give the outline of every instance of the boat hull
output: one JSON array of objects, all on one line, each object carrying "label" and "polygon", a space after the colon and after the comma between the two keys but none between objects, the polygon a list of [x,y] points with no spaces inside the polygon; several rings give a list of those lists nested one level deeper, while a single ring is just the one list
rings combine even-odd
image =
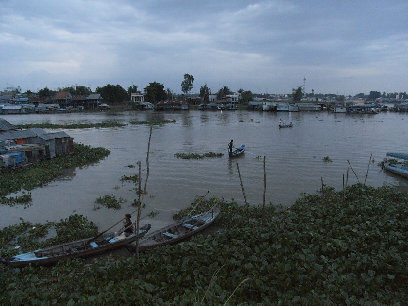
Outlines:
[{"label": "boat hull", "polygon": [[[106,235],[100,239],[94,241],[93,238],[89,238],[76,241],[34,251],[17,255],[13,257],[9,260],[3,259],[2,262],[13,267],[22,267],[30,265],[51,265],[61,260],[76,258],[86,258],[102,254],[108,251],[123,247],[141,238],[147,233],[150,228],[150,223],[139,230],[139,235],[133,234],[122,239],[118,239],[119,236],[115,237],[112,233]],[[80,247],[85,247],[81,251]]]},{"label": "boat hull", "polygon": [[386,170],[393,173],[403,177],[406,178],[408,178],[408,168],[401,165],[389,164],[385,164],[384,167]]},{"label": "boat hull", "polygon": [[[158,247],[175,244],[188,239],[198,233],[209,227],[217,218],[220,212],[220,206],[216,206],[204,213],[195,216],[183,218],[183,219],[177,222],[153,232],[141,239],[139,242],[138,250],[141,252]],[[133,245],[132,248],[136,248]]]},{"label": "boat hull", "polygon": [[234,151],[230,152],[229,153],[229,157],[231,158],[238,157],[244,154],[246,148],[243,144],[241,147],[235,149]]}]

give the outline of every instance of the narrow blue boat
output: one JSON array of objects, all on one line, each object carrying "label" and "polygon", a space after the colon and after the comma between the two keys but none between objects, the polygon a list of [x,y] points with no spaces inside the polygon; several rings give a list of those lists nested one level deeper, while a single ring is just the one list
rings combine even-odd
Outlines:
[{"label": "narrow blue boat", "polygon": [[402,160],[404,161],[392,160],[387,160],[384,164],[384,169],[388,171],[406,178],[408,178],[408,154],[406,153],[388,152],[385,156],[389,157]]},{"label": "narrow blue boat", "polygon": [[241,145],[240,147],[236,148],[231,152],[229,152],[229,157],[232,158],[240,156],[244,153],[246,148],[245,145]]}]

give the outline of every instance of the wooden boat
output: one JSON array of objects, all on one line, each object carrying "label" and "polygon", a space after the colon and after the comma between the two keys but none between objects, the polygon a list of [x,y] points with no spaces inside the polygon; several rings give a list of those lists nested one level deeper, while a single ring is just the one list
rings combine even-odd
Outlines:
[{"label": "wooden boat", "polygon": [[399,153],[389,152],[385,155],[388,157],[391,157],[396,159],[386,161],[384,164],[384,168],[388,171],[394,173],[403,177],[408,178],[408,154],[406,153]]},{"label": "wooden boat", "polygon": [[292,122],[291,122],[287,124],[283,123],[279,123],[279,128],[288,128],[293,126]]},{"label": "wooden boat", "polygon": [[206,212],[189,217],[186,217],[172,224],[153,232],[139,240],[139,252],[158,247],[168,245],[175,244],[187,239],[196,234],[202,231],[211,225],[216,219],[220,212],[220,207],[217,205],[213,207],[213,208]]},{"label": "wooden boat", "polygon": [[17,255],[9,259],[0,258],[2,262],[14,267],[23,267],[30,264],[37,265],[50,265],[56,263],[57,261],[72,258],[85,258],[97,255],[115,249],[125,246],[135,241],[136,239],[141,238],[148,232],[151,227],[151,224],[147,224],[139,229],[139,236],[134,233],[126,237],[124,234],[119,235],[115,235],[115,233],[107,233],[95,239],[93,238],[89,238],[40,249],[30,252]]},{"label": "wooden boat", "polygon": [[231,152],[229,152],[229,157],[231,158],[240,156],[244,153],[246,148],[245,145],[241,145],[240,147],[236,148]]}]

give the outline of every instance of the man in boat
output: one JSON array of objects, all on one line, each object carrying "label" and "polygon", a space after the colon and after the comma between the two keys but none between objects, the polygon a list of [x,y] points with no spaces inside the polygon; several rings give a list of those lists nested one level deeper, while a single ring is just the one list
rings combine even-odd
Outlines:
[{"label": "man in boat", "polygon": [[233,140],[232,138],[228,145],[229,154],[231,155],[232,154],[233,144]]},{"label": "man in boat", "polygon": [[133,225],[131,220],[131,216],[130,214],[126,214],[125,216],[123,230],[126,237],[132,234],[134,231]]}]

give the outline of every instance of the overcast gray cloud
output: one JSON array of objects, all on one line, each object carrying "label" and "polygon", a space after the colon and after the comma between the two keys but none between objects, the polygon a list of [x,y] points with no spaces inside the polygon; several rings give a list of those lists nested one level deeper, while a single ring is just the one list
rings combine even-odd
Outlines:
[{"label": "overcast gray cloud", "polygon": [[329,93],[351,94],[373,90],[386,91],[406,91],[408,82],[408,4],[405,0],[397,1],[294,1],[238,1],[233,0],[215,1],[188,1],[182,0],[166,1],[84,0],[62,1],[49,0],[27,1],[0,1],[0,89],[10,86],[20,86],[24,89],[37,90],[46,86],[53,88],[75,85],[85,85],[94,88],[108,84],[135,85],[141,88],[156,80],[176,92],[181,92],[180,86],[184,73],[191,73],[195,79],[193,92],[198,92],[201,85],[207,84],[214,92],[225,85],[234,90],[241,88],[255,92],[286,93],[303,83],[306,76],[306,91]]}]

